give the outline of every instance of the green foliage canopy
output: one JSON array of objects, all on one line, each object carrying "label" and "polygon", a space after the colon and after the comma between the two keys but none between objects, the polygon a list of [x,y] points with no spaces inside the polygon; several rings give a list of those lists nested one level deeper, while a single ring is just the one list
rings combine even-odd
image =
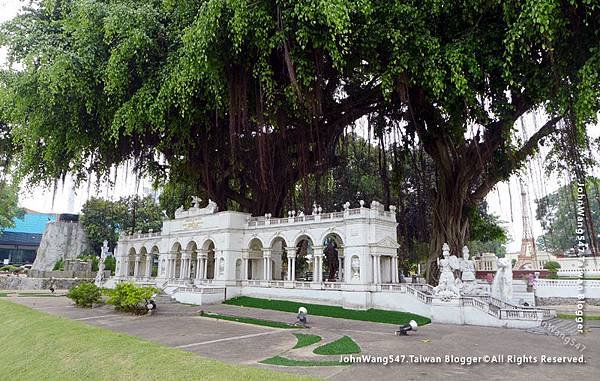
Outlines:
[{"label": "green foliage canopy", "polygon": [[114,201],[98,198],[91,198],[83,205],[82,210],[81,222],[84,228],[87,237],[93,249],[94,253],[99,253],[105,239],[108,241],[109,247],[114,247],[117,242],[121,232],[125,232],[129,234],[139,231],[147,232],[151,229],[154,231],[160,231],[162,227],[162,214],[159,207],[150,196],[144,197],[133,196]]}]

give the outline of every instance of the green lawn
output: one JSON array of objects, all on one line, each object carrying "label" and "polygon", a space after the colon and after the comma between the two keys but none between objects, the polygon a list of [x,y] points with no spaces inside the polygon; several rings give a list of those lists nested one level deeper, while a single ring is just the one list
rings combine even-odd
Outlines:
[{"label": "green lawn", "polygon": [[0,319],[2,326],[0,333],[0,357],[2,365],[2,374],[10,379],[21,380],[198,380],[300,380],[309,378],[239,365],[231,365],[198,356],[190,352],[173,349],[160,344],[40,312],[0,299]]},{"label": "green lawn", "polygon": [[[577,316],[573,314],[569,314],[559,313],[558,312],[557,317],[561,319],[574,320]],[[585,312],[584,319],[585,320],[600,320],[600,316],[596,315],[589,315],[586,313]]]},{"label": "green lawn", "polygon": [[430,323],[430,319],[419,315],[403,312],[373,309],[365,310],[355,310],[345,309],[341,307],[316,304],[302,303],[280,300],[262,299],[242,296],[230,299],[224,302],[226,304],[280,311],[297,313],[299,307],[303,306],[307,308],[310,320],[310,315],[349,319],[354,320],[368,321],[398,325],[407,324],[410,320],[414,320],[421,326]]},{"label": "green lawn", "polygon": [[322,340],[321,336],[315,335],[296,333],[294,333],[294,337],[295,335],[297,339],[297,342],[293,349],[301,348],[307,346],[314,344]]},{"label": "green lawn", "polygon": [[300,329],[303,327],[292,324],[283,322],[268,320],[252,318],[248,317],[244,317],[207,312],[201,312],[200,316],[222,320],[232,321],[249,324],[265,326],[277,328],[294,329]]},{"label": "green lawn", "polygon": [[324,345],[318,347],[312,352],[319,355],[340,355],[360,353],[361,350],[358,344],[351,338],[347,336],[343,336],[343,337],[337,340]]},{"label": "green lawn", "polygon": [[346,366],[351,364],[349,363],[342,363],[336,360],[301,360],[291,359],[279,356],[276,356],[260,361],[260,363],[272,365],[285,366]]}]

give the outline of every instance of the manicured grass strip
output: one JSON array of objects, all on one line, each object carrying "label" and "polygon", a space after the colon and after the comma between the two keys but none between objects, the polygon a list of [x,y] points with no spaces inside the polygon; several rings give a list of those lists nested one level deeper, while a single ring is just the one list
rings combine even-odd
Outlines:
[{"label": "manicured grass strip", "polygon": [[292,348],[295,349],[311,345],[321,341],[321,337],[317,335],[304,334],[298,333],[294,333],[294,337],[295,335],[297,339],[297,344]]},{"label": "manicured grass strip", "polygon": [[277,321],[266,320],[247,317],[243,317],[207,312],[201,312],[200,316],[222,320],[232,321],[249,324],[279,328],[291,329],[293,328],[297,329],[302,327],[296,325]]},{"label": "manicured grass strip", "polygon": [[355,310],[345,309],[341,307],[316,304],[303,303],[281,300],[264,299],[241,296],[224,301],[225,304],[264,309],[296,313],[299,307],[303,306],[308,309],[309,320],[311,315],[348,319],[353,320],[367,321],[399,325],[407,324],[410,320],[414,320],[421,326],[432,322],[428,318],[418,315],[405,312],[374,309],[364,310]]},{"label": "manicured grass strip", "polygon": [[[311,378],[241,365],[226,364],[216,360],[201,357],[191,352],[170,348],[161,344],[116,332],[40,312],[2,299],[0,303],[0,319],[2,326],[0,333],[0,357],[2,364],[2,374],[20,381],[55,380],[67,381],[76,380],[227,380],[307,380]],[[19,338],[15,341],[15,332],[19,332]]]},{"label": "manicured grass strip", "polygon": [[20,297],[56,297],[65,296],[63,295],[56,294],[42,293],[18,293],[17,295]]},{"label": "manicured grass strip", "polygon": [[299,360],[291,359],[279,356],[274,357],[270,358],[260,361],[260,363],[272,365],[285,366],[306,366],[346,366],[351,364],[349,363],[344,363],[334,360],[325,361],[311,360]]},{"label": "manicured grass strip", "polygon": [[9,295],[6,293],[0,293],[0,297],[6,297]]},{"label": "manicured grass strip", "polygon": [[[572,314],[557,313],[557,317],[561,319],[574,320],[579,316]],[[586,320],[600,320],[600,316],[596,315],[588,315],[586,312],[583,317],[585,321]]]},{"label": "manicured grass strip", "polygon": [[337,340],[327,344],[320,346],[313,350],[313,353],[320,355],[339,355],[360,353],[361,350],[358,344],[351,338],[347,336],[343,336],[343,337]]}]

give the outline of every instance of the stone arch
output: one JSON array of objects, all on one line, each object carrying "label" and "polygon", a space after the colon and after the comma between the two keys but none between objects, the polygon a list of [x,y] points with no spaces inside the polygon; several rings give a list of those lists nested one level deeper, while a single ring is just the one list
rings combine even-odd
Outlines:
[{"label": "stone arch", "polygon": [[197,265],[198,263],[198,247],[196,242],[192,238],[186,245],[186,251],[190,256],[190,264],[188,277],[192,279],[196,278],[198,271]]},{"label": "stone arch", "polygon": [[338,245],[343,246],[345,245],[345,240],[344,235],[340,232],[334,229],[335,230],[329,230],[323,233],[319,242],[320,245],[325,246],[326,242],[327,239],[332,238],[335,240]]},{"label": "stone arch", "polygon": [[127,261],[126,276],[134,276],[135,262],[137,253],[135,247],[131,246],[129,250],[127,256]]},{"label": "stone arch", "polygon": [[243,246],[249,249],[250,249],[250,246],[254,243],[259,242],[261,247],[263,248],[267,247],[263,240],[260,236],[256,235],[257,236],[253,236],[249,237],[249,238]]},{"label": "stone arch", "polygon": [[139,250],[140,263],[139,264],[137,276],[139,278],[147,277],[146,271],[148,264],[149,259],[148,258],[148,252],[145,246],[141,246]]},{"label": "stone arch", "polygon": [[171,251],[172,253],[176,252],[180,252],[182,247],[181,244],[177,241],[175,241],[171,246],[170,252]]},{"label": "stone arch", "polygon": [[257,280],[260,279],[265,279],[264,275],[263,254],[264,245],[262,240],[258,237],[254,237],[247,243],[248,257],[248,267],[249,279]]},{"label": "stone arch", "polygon": [[159,273],[159,260],[160,254],[159,256],[160,251],[158,246],[156,244],[152,246],[152,247],[149,254],[149,258],[151,262],[151,266],[150,275],[149,277],[157,277]]},{"label": "stone arch", "polygon": [[171,276],[175,278],[180,278],[181,274],[181,255],[182,247],[180,242],[176,241],[171,246],[170,254],[175,256],[175,262],[174,260],[175,268],[171,270]]},{"label": "stone arch", "polygon": [[294,245],[297,246],[300,241],[304,240],[308,240],[313,246],[317,242],[311,234],[306,232],[303,232],[299,234],[294,238]]},{"label": "stone arch", "polygon": [[287,243],[285,238],[281,235],[277,235],[272,238],[270,246],[271,252],[271,279],[276,280],[281,280],[285,279],[288,270],[287,255],[286,251],[287,247]]},{"label": "stone arch", "polygon": [[[344,272],[344,242],[342,236],[336,230],[325,232],[320,242],[323,248],[324,259],[323,263],[324,279],[331,281],[342,281]],[[331,257],[327,255],[328,246],[331,242],[334,247],[334,256]]]},{"label": "stone arch", "polygon": [[242,274],[243,271],[242,266],[242,259],[240,259],[238,258],[235,263],[235,278],[236,280],[240,280],[244,279],[243,275]]},{"label": "stone arch", "polygon": [[206,256],[206,272],[203,276],[207,279],[215,279],[216,271],[216,257],[215,244],[212,239],[208,238],[203,242],[202,247],[202,251]]},{"label": "stone arch", "polygon": [[309,233],[300,233],[295,239],[295,268],[296,280],[305,281],[309,281],[313,279],[313,272],[311,268],[312,266],[314,255],[314,250],[315,240]]}]

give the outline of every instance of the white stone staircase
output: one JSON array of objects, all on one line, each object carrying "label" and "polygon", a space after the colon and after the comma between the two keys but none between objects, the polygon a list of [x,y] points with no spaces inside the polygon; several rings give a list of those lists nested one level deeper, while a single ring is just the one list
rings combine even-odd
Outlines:
[{"label": "white stone staircase", "polygon": [[[457,318],[458,324],[465,324],[486,325],[520,328],[530,328],[540,326],[542,321],[551,319],[556,316],[555,311],[541,308],[517,306],[500,300],[490,296],[463,296],[459,298],[447,301],[447,307],[448,315],[455,314],[463,314],[463,318]],[[433,296],[433,287],[427,284],[389,284],[381,286],[381,291],[400,293],[411,295],[420,303],[433,306],[429,315],[432,321],[449,322],[448,316],[441,316],[444,312],[444,301]],[[425,310],[421,309],[421,314]],[[439,312],[440,316],[436,316]]]}]

